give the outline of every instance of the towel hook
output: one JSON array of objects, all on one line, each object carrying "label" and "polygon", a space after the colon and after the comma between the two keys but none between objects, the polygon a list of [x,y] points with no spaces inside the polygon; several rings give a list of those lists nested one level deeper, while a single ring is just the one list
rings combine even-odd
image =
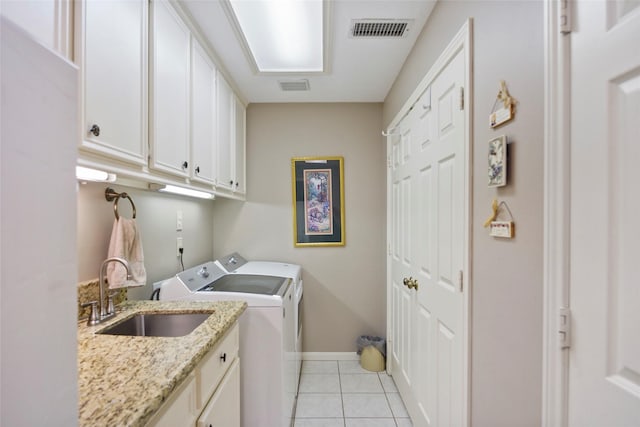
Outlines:
[{"label": "towel hook", "polygon": [[119,219],[118,206],[118,202],[121,197],[128,199],[131,204],[133,212],[133,219],[137,218],[136,217],[136,208],[134,203],[130,196],[125,192],[119,193],[112,189],[113,188],[108,187],[105,191],[105,197],[108,202],[114,201],[114,212],[116,219]]}]

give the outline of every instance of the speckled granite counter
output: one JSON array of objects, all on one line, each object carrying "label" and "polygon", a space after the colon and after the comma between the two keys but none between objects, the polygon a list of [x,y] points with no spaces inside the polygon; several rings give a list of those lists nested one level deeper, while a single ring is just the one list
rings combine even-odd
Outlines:
[{"label": "speckled granite counter", "polygon": [[[88,327],[85,320],[79,321],[78,338],[79,426],[144,426],[176,387],[182,382],[209,350],[215,346],[246,308],[246,302],[239,301],[209,302],[189,302],[127,301],[118,308],[118,315],[99,325]],[[100,335],[94,333],[137,312],[151,313],[158,312],[212,312],[211,316],[191,333],[182,337],[144,337]]]}]

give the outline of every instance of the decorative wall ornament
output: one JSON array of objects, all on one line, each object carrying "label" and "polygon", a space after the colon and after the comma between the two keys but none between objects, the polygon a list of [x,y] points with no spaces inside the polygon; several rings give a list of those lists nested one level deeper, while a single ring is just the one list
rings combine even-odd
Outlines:
[{"label": "decorative wall ornament", "polygon": [[489,141],[488,160],[488,187],[501,187],[507,185],[507,143],[506,136],[502,135]]},{"label": "decorative wall ornament", "polygon": [[491,128],[495,128],[509,121],[515,117],[515,110],[514,108],[516,101],[509,93],[504,80],[500,80],[500,88],[493,106],[489,119]]},{"label": "decorative wall ornament", "polygon": [[[485,228],[490,226],[490,235],[494,237],[505,238],[513,238],[515,234],[515,226],[512,214],[505,200],[499,203],[495,198],[492,203],[492,215],[485,221],[484,226]],[[498,218],[502,212],[508,214],[508,220],[498,220]]]}]

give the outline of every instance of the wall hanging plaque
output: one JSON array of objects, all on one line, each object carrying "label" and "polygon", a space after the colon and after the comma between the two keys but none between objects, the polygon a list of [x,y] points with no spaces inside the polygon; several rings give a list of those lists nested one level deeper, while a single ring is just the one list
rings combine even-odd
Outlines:
[{"label": "wall hanging plaque", "polygon": [[509,121],[515,117],[514,104],[515,106],[516,101],[509,93],[504,80],[500,81],[500,88],[489,118],[491,128],[495,128]]},{"label": "wall hanging plaque", "polygon": [[502,135],[489,141],[488,160],[488,187],[499,187],[507,185],[507,143],[506,136]]},{"label": "wall hanging plaque", "polygon": [[309,246],[345,246],[344,215],[343,164],[343,157],[301,157],[292,159],[293,220],[294,246],[298,247]]},{"label": "wall hanging plaque", "polygon": [[[503,201],[498,204],[497,198],[492,201],[492,215],[484,222],[484,227],[490,227],[490,236],[502,238],[513,238],[515,234],[515,226],[512,214],[506,202]],[[498,220],[498,216],[504,211],[508,214],[508,221],[502,220],[503,221]]]}]

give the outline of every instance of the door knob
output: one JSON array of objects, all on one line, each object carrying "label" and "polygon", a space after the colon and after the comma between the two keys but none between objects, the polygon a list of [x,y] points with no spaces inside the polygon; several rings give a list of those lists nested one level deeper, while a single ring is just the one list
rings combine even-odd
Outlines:
[{"label": "door knob", "polygon": [[418,281],[415,279],[410,279],[408,285],[407,285],[409,289],[416,289],[417,292],[418,288]]},{"label": "door knob", "polygon": [[100,134],[100,128],[97,124],[93,124],[89,131],[89,132],[95,136],[99,136]]}]

